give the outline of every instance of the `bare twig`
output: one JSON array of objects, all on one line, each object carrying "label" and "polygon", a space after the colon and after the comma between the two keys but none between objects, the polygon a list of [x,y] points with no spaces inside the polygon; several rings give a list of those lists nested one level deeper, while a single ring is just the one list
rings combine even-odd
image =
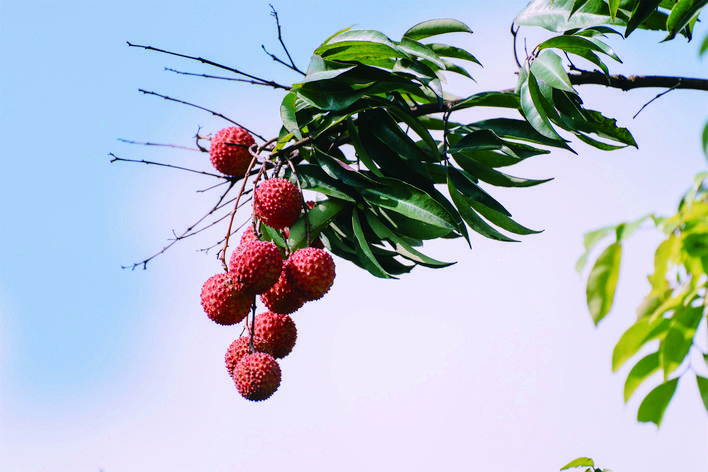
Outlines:
[{"label": "bare twig", "polygon": [[278,35],[278,39],[283,49],[289,60],[289,64],[267,51],[264,45],[261,46],[265,53],[269,55],[273,60],[280,63],[294,71],[299,73],[304,76],[306,73],[299,69],[295,64],[286,46],[282,37],[281,25],[279,21],[278,13],[272,4],[269,4],[271,10],[271,14],[275,19]]},{"label": "bare twig", "polygon": [[110,162],[126,162],[139,163],[149,165],[153,165],[171,168],[199,174],[226,180],[228,181],[234,180],[232,178],[227,176],[201,171],[196,170],[188,168],[165,163],[163,163],[152,161],[141,160],[122,158],[117,156],[112,152],[108,154],[111,158]]},{"label": "bare twig", "polygon": [[[222,80],[239,82],[257,85],[273,87],[272,83],[266,83],[259,81],[248,79],[239,78],[231,77],[218,76],[206,74],[201,74],[183,71],[165,67],[165,71],[173,72],[180,75],[184,75],[205,78],[217,79]],[[285,88],[289,89],[291,88],[286,86],[282,86],[278,88]]]},{"label": "bare twig", "polygon": [[157,93],[152,91],[148,91],[143,89],[139,89],[140,92],[149,95],[153,95],[164,99],[170,101],[190,106],[210,113],[246,130],[252,135],[257,137],[263,141],[266,141],[266,139],[257,133],[250,130],[244,126],[220,113],[204,107],[188,102]]},{"label": "bare twig", "polygon": [[159,143],[147,142],[142,142],[124,139],[122,138],[118,138],[118,141],[129,144],[143,145],[148,146],[168,147],[171,148],[195,151],[199,152],[200,150],[196,148],[185,146],[170,144]]},{"label": "bare twig", "polygon": [[232,68],[201,57],[192,56],[178,53],[149,46],[135,44],[127,42],[128,46],[140,48],[147,50],[154,51],[166,54],[193,60],[241,75],[262,83],[262,84],[286,90],[290,90],[290,87],[277,83],[271,80],[267,80],[244,72],[238,69]]},{"label": "bare twig", "polygon": [[513,53],[515,61],[519,69],[522,67],[517,54],[517,37],[520,26],[518,26],[515,30],[514,27],[514,23],[512,23],[510,29],[513,39]]},{"label": "bare twig", "polygon": [[675,76],[645,76],[633,75],[629,76],[617,75],[613,75],[607,76],[601,72],[595,71],[580,70],[576,73],[567,74],[572,84],[577,85],[593,84],[616,88],[626,91],[638,88],[663,88],[686,89],[708,91],[708,79],[698,78],[691,78]]},{"label": "bare twig", "polygon": [[661,97],[669,93],[677,88],[680,84],[680,79],[679,82],[674,86],[658,94],[642,106],[633,117],[635,120],[637,116],[650,104]]}]

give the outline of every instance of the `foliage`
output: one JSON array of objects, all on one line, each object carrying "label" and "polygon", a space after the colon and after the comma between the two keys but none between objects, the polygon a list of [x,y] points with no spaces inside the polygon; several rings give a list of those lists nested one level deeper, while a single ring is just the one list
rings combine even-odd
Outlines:
[{"label": "foliage", "polygon": [[595,466],[593,459],[586,457],[580,457],[575,459],[561,468],[560,470],[578,469],[582,467],[588,467],[582,472],[612,472],[608,469],[601,469]]},{"label": "foliage", "polygon": [[647,394],[639,407],[638,420],[659,424],[681,378],[690,372],[694,374],[700,392],[704,400],[708,400],[708,379],[701,376],[694,366],[692,352],[708,362],[708,354],[701,352],[695,338],[700,324],[705,322],[708,279],[708,172],[697,176],[693,187],[681,200],[676,214],[669,217],[646,216],[635,221],[601,229],[587,234],[585,238],[586,252],[578,263],[578,270],[582,270],[589,252],[600,242],[609,238],[613,240],[596,260],[589,275],[587,287],[588,306],[597,325],[611,309],[620,268],[622,244],[645,221],[664,233],[665,238],[657,248],[654,257],[654,273],[648,277],[651,289],[637,310],[637,321],[626,330],[614,348],[611,368],[616,371],[633,358],[640,357],[628,373],[624,388],[624,398],[627,402],[639,387],[656,373],[661,373],[661,383]]}]

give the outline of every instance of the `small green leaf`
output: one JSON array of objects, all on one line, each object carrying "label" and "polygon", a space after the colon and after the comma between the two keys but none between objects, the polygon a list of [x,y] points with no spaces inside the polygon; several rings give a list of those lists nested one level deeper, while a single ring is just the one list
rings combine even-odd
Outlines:
[{"label": "small green leaf", "polygon": [[587,296],[587,304],[593,320],[596,325],[607,315],[611,308],[618,279],[622,249],[620,242],[616,242],[607,247],[597,260],[591,271],[588,279],[586,292]]},{"label": "small green leaf", "polygon": [[566,470],[571,468],[582,467],[594,467],[594,462],[591,458],[585,457],[581,457],[575,459],[560,469],[561,471]]},{"label": "small green leaf", "polygon": [[464,60],[475,63],[481,66],[482,64],[470,53],[466,50],[445,44],[437,43],[430,43],[425,45],[436,53],[439,57],[444,57]]},{"label": "small green leaf", "polygon": [[280,113],[284,127],[299,140],[303,140],[303,137],[296,118],[296,107],[297,95],[295,91],[291,91],[286,94],[281,104]]},{"label": "small green leaf", "polygon": [[673,8],[666,23],[666,27],[669,34],[664,40],[665,41],[672,39],[687,26],[694,16],[704,7],[708,4],[708,0],[679,0]]},{"label": "small green leaf", "polygon": [[708,34],[707,34],[704,39],[699,49],[699,56],[703,56],[708,50]]},{"label": "small green leaf", "polygon": [[[356,200],[348,193],[353,190],[342,185],[341,182],[328,176],[319,166],[312,164],[308,164],[300,163],[297,167],[298,178],[303,189],[311,190],[326,195],[331,196],[337,199],[353,202]],[[290,173],[286,173],[286,177],[290,177]]]},{"label": "small green leaf", "polygon": [[404,216],[433,226],[455,232],[456,226],[451,216],[431,197],[427,193],[399,180],[391,179],[382,179],[382,183],[387,186],[361,189],[361,196],[372,205],[387,208]]},{"label": "small green leaf", "polygon": [[500,107],[505,108],[518,108],[520,104],[519,96],[515,93],[511,92],[504,92],[490,91],[477,93],[454,105],[452,109],[453,111],[476,106]]},{"label": "small green leaf", "polygon": [[541,43],[536,47],[540,50],[548,48],[556,48],[572,52],[578,49],[594,51],[609,55],[607,51],[611,52],[612,50],[602,43],[592,39],[578,36],[555,36]]},{"label": "small green leaf", "polygon": [[454,19],[433,19],[416,24],[405,32],[403,36],[416,40],[418,40],[437,35],[457,32],[472,33],[472,31],[466,24]]},{"label": "small green leaf", "polygon": [[570,92],[574,91],[563,66],[561,58],[555,53],[549,50],[544,50],[536,57],[531,66],[531,73],[537,78],[543,81],[552,87]]},{"label": "small green leaf", "polygon": [[554,129],[550,122],[546,113],[543,101],[545,101],[541,94],[537,81],[533,74],[529,74],[526,81],[521,84],[520,93],[520,98],[521,108],[526,119],[533,127],[537,131],[544,136],[552,140],[563,141]]},{"label": "small green leaf", "polygon": [[628,21],[624,36],[627,37],[649,17],[657,8],[661,2],[661,0],[643,0],[641,1],[637,1],[630,17]]},{"label": "small green leaf", "polygon": [[613,349],[612,360],[612,369],[614,373],[629,359],[637,353],[645,343],[653,339],[663,337],[668,329],[671,321],[667,319],[662,319],[654,322],[649,318],[645,317],[638,320],[629,328],[623,334]]},{"label": "small green leaf", "polygon": [[[343,210],[349,205],[345,202],[337,199],[329,198],[315,206],[312,210],[308,211],[307,216],[309,222],[310,238],[314,237],[320,232]],[[290,233],[288,239],[288,245],[292,251],[307,246],[307,225],[304,214],[298,220],[290,229]]]},{"label": "small green leaf", "polygon": [[609,10],[610,16],[613,23],[615,22],[618,9],[619,9],[620,4],[620,0],[608,0]]},{"label": "small green leaf", "polygon": [[533,230],[521,225],[506,215],[498,212],[476,201],[471,201],[471,207],[486,219],[495,225],[505,230],[516,234],[523,235],[536,234],[543,231]]},{"label": "small green leaf", "polygon": [[358,211],[355,207],[352,216],[352,227],[354,232],[357,254],[364,267],[373,275],[380,278],[392,278],[380,264],[374,255],[365,237],[358,215]]},{"label": "small green leaf", "polygon": [[467,198],[471,199],[508,216],[512,215],[498,202],[480,187],[462,171],[454,167],[450,166],[448,168],[448,180],[452,182],[458,191]]},{"label": "small green leaf", "polygon": [[659,370],[659,353],[655,352],[649,354],[636,363],[630,371],[625,382],[624,389],[624,401],[627,402],[638,387],[649,377]]},{"label": "small green leaf", "polygon": [[507,118],[494,118],[469,124],[467,127],[471,129],[485,129],[492,130],[498,137],[517,139],[550,146],[562,148],[573,152],[571,148],[564,141],[546,137],[534,129],[527,121]]},{"label": "small green leaf", "polygon": [[[708,157],[708,122],[706,122],[702,134],[702,147],[705,155]],[[708,38],[708,36],[705,37]]]},{"label": "small green leaf", "polygon": [[696,379],[700,395],[706,409],[708,412],[708,378],[696,375]]},{"label": "small green leaf", "polygon": [[471,229],[485,237],[501,241],[512,242],[519,242],[504,235],[485,222],[471,207],[471,201],[455,188],[452,177],[448,181],[448,189],[453,202],[457,208],[465,222],[469,225]]},{"label": "small green leaf", "polygon": [[679,379],[675,378],[656,387],[646,396],[640,405],[637,416],[637,420],[641,422],[651,422],[659,426],[663,417],[665,411],[675,392]]},{"label": "small green leaf", "polygon": [[397,47],[409,55],[419,57],[420,59],[428,61],[438,67],[444,69],[444,65],[441,59],[437,53],[429,47],[418,42],[408,37],[404,37]]}]

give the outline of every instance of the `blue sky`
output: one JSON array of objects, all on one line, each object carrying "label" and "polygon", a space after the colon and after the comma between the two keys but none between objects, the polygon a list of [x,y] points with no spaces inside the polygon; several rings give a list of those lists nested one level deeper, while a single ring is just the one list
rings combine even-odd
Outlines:
[{"label": "blue sky", "polygon": [[[108,153],[209,169],[206,157],[187,152],[126,145],[119,138],[189,145],[198,127],[212,133],[228,124],[208,114],[138,93],[140,87],[215,108],[268,136],[279,130],[279,91],[174,75],[163,67],[210,73],[196,64],[128,47],[127,41],[208,57],[256,74],[292,82],[298,77],[274,63],[259,48],[279,51],[267,2],[128,2],[118,3],[70,2],[0,2],[0,30],[4,63],[0,83],[0,132],[3,144],[0,298],[0,470],[9,472],[193,470],[280,469],[434,469],[555,470],[574,457],[587,454],[614,470],[706,470],[708,423],[693,383],[682,383],[660,429],[634,421],[638,402],[622,403],[624,372],[610,373],[610,351],[645,292],[656,235],[642,232],[628,248],[614,313],[596,330],[584,306],[584,285],[573,269],[585,231],[652,212],[670,213],[695,173],[706,169],[698,137],[708,109],[705,94],[673,91],[632,119],[632,115],[658,91],[623,93],[590,86],[583,89],[589,107],[606,109],[634,133],[641,148],[603,154],[578,144],[579,157],[561,153],[523,164],[514,174],[555,180],[539,187],[499,193],[518,221],[546,231],[512,246],[476,238],[471,251],[459,241],[431,244],[432,255],[461,262],[446,270],[420,270],[398,281],[378,281],[338,259],[336,283],[328,297],[301,310],[295,317],[300,335],[293,355],[283,361],[283,385],[270,401],[255,405],[239,398],[223,366],[223,352],[240,331],[210,324],[198,303],[202,283],[220,268],[214,258],[197,250],[211,243],[209,236],[174,248],[143,271],[120,270],[160,248],[171,233],[197,218],[215,197],[194,192],[211,184],[210,180],[165,169],[109,163]],[[476,73],[480,91],[514,85],[509,22],[525,2],[425,2],[357,2],[355,7],[330,1],[276,3],[292,55],[305,68],[310,52],[332,32],[351,25],[379,29],[396,38],[411,25],[432,17],[455,17],[471,25],[475,35],[457,39],[486,65]],[[625,62],[614,71],[705,76],[706,63],[681,40],[656,46],[660,37],[638,31],[629,42],[614,44]],[[528,31],[530,45],[538,33]]]}]

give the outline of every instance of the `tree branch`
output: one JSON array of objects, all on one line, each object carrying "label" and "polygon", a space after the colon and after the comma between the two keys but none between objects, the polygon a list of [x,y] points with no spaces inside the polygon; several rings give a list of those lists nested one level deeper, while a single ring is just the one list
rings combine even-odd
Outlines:
[{"label": "tree branch", "polygon": [[573,85],[583,85],[590,84],[601,85],[626,91],[638,88],[650,88],[685,89],[708,91],[708,79],[671,76],[643,76],[633,75],[629,76],[617,75],[613,75],[607,76],[601,72],[597,71],[578,70],[577,72],[568,74],[570,81]]}]

